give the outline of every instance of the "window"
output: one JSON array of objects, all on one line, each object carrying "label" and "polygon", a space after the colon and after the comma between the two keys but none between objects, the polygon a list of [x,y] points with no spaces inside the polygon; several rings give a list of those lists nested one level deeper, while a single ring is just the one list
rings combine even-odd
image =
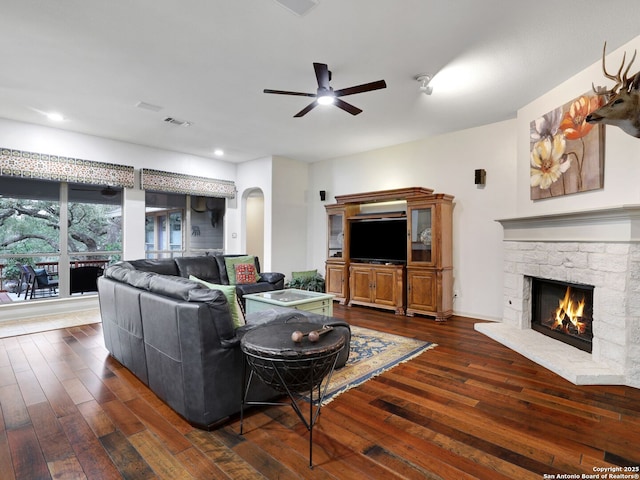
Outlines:
[{"label": "window", "polygon": [[190,251],[194,254],[202,254],[213,251],[222,252],[224,248],[224,219],[226,203],[225,198],[203,197],[195,197],[191,196],[191,221],[189,231]]},{"label": "window", "polygon": [[146,192],[145,197],[146,206],[145,227],[145,249],[147,258],[169,258],[184,255],[183,222],[186,205],[186,195],[155,192]]},{"label": "window", "polygon": [[[120,190],[88,185],[70,184],[59,182],[0,176],[0,266],[0,287],[8,289],[12,293],[21,293],[25,285],[21,265],[28,264],[35,269],[44,268],[51,277],[55,277],[61,269],[89,265],[103,266],[121,258],[122,246],[121,201],[122,196]],[[60,284],[60,289],[65,292],[70,291],[69,286]],[[59,295],[58,289],[49,291],[50,295]],[[61,212],[65,212],[66,222],[61,222]]]},{"label": "window", "polygon": [[69,184],[67,213],[68,219],[67,252],[68,250],[72,267],[92,265],[102,266],[121,260],[122,244],[122,194],[121,189],[112,187],[105,187],[82,184]]},{"label": "window", "polygon": [[[200,197],[177,194],[157,192],[147,192],[145,196],[146,204],[145,233],[145,249],[147,258],[168,258],[190,254],[205,254],[223,250],[224,242],[224,233],[223,222],[225,210],[225,199],[209,197]],[[187,211],[187,201],[192,207]]]}]

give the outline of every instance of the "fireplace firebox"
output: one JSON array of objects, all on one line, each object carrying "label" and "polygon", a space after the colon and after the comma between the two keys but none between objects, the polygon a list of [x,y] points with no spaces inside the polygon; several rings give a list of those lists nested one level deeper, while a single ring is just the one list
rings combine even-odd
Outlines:
[{"label": "fireplace firebox", "polygon": [[594,287],[589,285],[577,284],[537,278],[532,278],[532,314],[531,328],[550,337],[573,346],[591,354],[593,334],[592,326],[593,318],[593,295]]}]

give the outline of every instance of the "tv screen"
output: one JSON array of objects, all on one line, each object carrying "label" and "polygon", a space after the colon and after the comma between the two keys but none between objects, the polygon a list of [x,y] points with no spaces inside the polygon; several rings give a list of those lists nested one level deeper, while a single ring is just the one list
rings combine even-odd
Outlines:
[{"label": "tv screen", "polygon": [[365,261],[403,263],[407,260],[407,225],[406,218],[393,219],[357,220],[351,222],[349,252],[351,260],[358,261]]}]

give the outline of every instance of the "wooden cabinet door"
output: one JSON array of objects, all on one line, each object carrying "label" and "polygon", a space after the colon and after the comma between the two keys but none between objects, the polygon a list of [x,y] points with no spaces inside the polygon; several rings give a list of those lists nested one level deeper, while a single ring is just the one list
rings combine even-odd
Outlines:
[{"label": "wooden cabinet door", "polygon": [[371,269],[368,267],[356,267],[352,266],[350,273],[350,300],[360,302],[372,302],[372,285],[373,287]]},{"label": "wooden cabinet door", "polygon": [[373,302],[377,304],[384,305],[395,306],[397,302],[397,285],[396,272],[393,270],[384,270],[372,269],[373,285]]},{"label": "wooden cabinet door", "polygon": [[326,273],[325,289],[327,293],[333,294],[340,298],[344,298],[346,295],[345,283],[346,277],[346,266],[342,264],[327,264]]},{"label": "wooden cabinet door", "polygon": [[437,300],[437,272],[433,270],[421,269],[408,269],[407,274],[407,281],[408,285],[407,294],[407,308],[410,309],[420,310],[426,312],[436,312],[438,303]]}]

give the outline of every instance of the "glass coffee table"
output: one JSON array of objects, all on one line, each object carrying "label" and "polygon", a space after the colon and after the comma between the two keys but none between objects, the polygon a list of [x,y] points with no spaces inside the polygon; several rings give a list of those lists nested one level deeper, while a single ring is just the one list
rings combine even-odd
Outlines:
[{"label": "glass coffee table", "polygon": [[332,316],[333,312],[333,301],[334,295],[330,294],[294,289],[287,289],[253,294],[247,294],[243,297],[246,303],[246,314],[268,309],[274,305],[308,311],[328,316]]}]

